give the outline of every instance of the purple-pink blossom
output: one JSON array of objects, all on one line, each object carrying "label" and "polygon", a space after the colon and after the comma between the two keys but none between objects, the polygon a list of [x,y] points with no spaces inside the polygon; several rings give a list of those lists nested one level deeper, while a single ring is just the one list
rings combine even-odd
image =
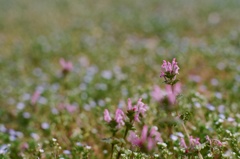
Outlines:
[{"label": "purple-pink blossom", "polygon": [[141,135],[140,137],[137,136],[135,132],[131,131],[130,130],[130,135],[128,137],[128,141],[134,146],[139,146],[141,148],[147,148],[148,151],[151,151],[155,146],[157,142],[162,142],[161,134],[158,131],[157,133],[157,129],[156,127],[152,127],[152,128],[149,133],[148,128],[148,126],[144,125],[142,130]]},{"label": "purple-pink blossom", "polygon": [[137,136],[135,132],[131,131],[130,132],[128,137],[128,141],[134,146],[138,146],[140,144],[139,141],[140,141],[138,136]]},{"label": "purple-pink blossom", "polygon": [[161,89],[159,86],[155,85],[154,84],[153,91],[151,93],[152,98],[156,101],[161,101],[165,98],[166,94],[166,91]]},{"label": "purple-pink blossom", "polygon": [[124,123],[125,115],[123,111],[122,110],[118,108],[115,113],[115,120],[118,124],[118,126],[121,126],[122,125],[123,127]]},{"label": "purple-pink blossom", "polygon": [[104,120],[109,123],[112,119],[111,118],[108,110],[106,108],[104,111]]},{"label": "purple-pink blossom", "polygon": [[31,99],[31,104],[34,105],[35,105],[39,98],[40,98],[41,92],[37,90],[36,90],[32,96]]},{"label": "purple-pink blossom", "polygon": [[176,85],[171,85],[167,84],[165,88],[165,90],[162,90],[159,86],[155,85],[151,94],[153,99],[159,102],[163,101],[166,97],[168,101],[171,105],[175,104],[177,96],[180,94],[181,90],[181,84],[179,83],[174,84]]},{"label": "purple-pink blossom", "polygon": [[189,139],[190,145],[190,146],[195,147],[200,144],[200,139],[198,138],[193,138],[191,135]]},{"label": "purple-pink blossom", "polygon": [[183,137],[182,139],[181,137],[180,142],[180,147],[187,149],[187,146]]},{"label": "purple-pink blossom", "polygon": [[223,146],[222,142],[220,140],[216,139],[210,139],[210,138],[207,134],[206,138],[210,145],[212,145],[212,144],[220,147]]},{"label": "purple-pink blossom", "polygon": [[74,113],[77,109],[77,107],[73,105],[69,104],[60,103],[58,106],[59,111],[60,110],[64,110],[64,109],[68,111],[70,113]]},{"label": "purple-pink blossom", "polygon": [[142,102],[142,98],[138,99],[137,104],[133,106],[132,105],[131,99],[129,97],[128,102],[128,111],[130,110],[131,112],[131,110],[135,112],[134,119],[136,121],[140,122],[139,117],[141,115],[143,116],[147,110],[148,108],[148,106]]},{"label": "purple-pink blossom", "polygon": [[142,98],[140,98],[137,102],[137,106],[139,114],[145,115],[144,114],[147,110],[148,109],[147,105],[142,102]]},{"label": "purple-pink blossom", "polygon": [[128,109],[126,110],[130,110],[137,111],[138,109],[136,105],[134,106],[132,106],[132,102],[130,98],[128,100],[128,105],[127,103]]},{"label": "purple-pink blossom", "polygon": [[73,66],[72,62],[68,61],[67,61],[63,58],[62,57],[59,61],[60,64],[62,68],[62,72],[65,73],[67,73],[73,70]]},{"label": "purple-pink blossom", "polygon": [[186,153],[190,151],[195,151],[193,150],[197,148],[195,147],[201,144],[200,141],[200,139],[198,138],[193,138],[191,135],[189,138],[189,145],[186,144],[184,138],[181,138],[180,141],[180,147],[184,148],[186,151]]},{"label": "purple-pink blossom", "polygon": [[168,62],[165,60],[163,60],[162,69],[160,77],[165,77],[167,73],[173,75],[179,74],[179,71],[178,73],[179,68],[177,64],[175,57],[172,61],[172,63]]},{"label": "purple-pink blossom", "polygon": [[140,122],[139,117],[139,115],[144,115],[148,108],[148,106],[143,103],[141,97],[138,101],[136,106],[137,112],[135,115],[134,120]]},{"label": "purple-pink blossom", "polygon": [[153,126],[150,131],[150,137],[155,138],[156,141],[158,142],[162,142],[161,134],[157,131],[159,129],[155,126]]}]

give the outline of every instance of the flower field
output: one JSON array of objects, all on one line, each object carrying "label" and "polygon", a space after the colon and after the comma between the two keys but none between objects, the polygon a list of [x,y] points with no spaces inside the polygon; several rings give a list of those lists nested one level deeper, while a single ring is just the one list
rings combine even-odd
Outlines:
[{"label": "flower field", "polygon": [[178,159],[235,159],[240,158],[240,19],[240,0],[203,0],[199,1],[183,0],[125,0],[117,1],[103,0],[99,1],[89,0],[51,0],[34,1],[28,0],[0,0],[0,7],[0,148],[0,159]]}]

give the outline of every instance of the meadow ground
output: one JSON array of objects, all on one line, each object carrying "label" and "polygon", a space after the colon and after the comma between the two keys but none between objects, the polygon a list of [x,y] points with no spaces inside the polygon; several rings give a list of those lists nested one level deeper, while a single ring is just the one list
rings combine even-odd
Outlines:
[{"label": "meadow ground", "polygon": [[[191,1],[191,0],[121,0],[121,1],[101,0],[101,1],[88,0],[51,0],[31,1],[31,0],[0,0],[0,158],[11,159],[27,158],[240,158],[240,106],[239,93],[240,93],[240,0],[201,0],[201,1]],[[163,60],[171,61],[175,57],[180,68],[178,78],[182,86],[174,105],[165,91],[164,79],[159,77]],[[128,97],[138,106],[137,100],[142,97],[142,102],[148,106],[148,110],[140,115],[140,122],[131,120],[127,106]],[[112,130],[109,129],[108,119],[104,118],[104,110],[109,110],[112,121],[117,107],[125,112],[124,125],[115,127],[113,121]],[[149,130],[156,127],[158,132],[151,136],[151,132],[146,135],[144,139],[128,135],[141,136],[142,130],[148,126]],[[153,94],[158,85],[166,97],[157,99]],[[58,62],[62,58],[72,63],[74,68],[66,68]],[[123,133],[132,128],[136,131],[127,131],[125,139]],[[158,139],[155,138],[160,133],[161,135]],[[183,139],[187,142],[184,146]],[[118,132],[114,134],[113,129]]]}]

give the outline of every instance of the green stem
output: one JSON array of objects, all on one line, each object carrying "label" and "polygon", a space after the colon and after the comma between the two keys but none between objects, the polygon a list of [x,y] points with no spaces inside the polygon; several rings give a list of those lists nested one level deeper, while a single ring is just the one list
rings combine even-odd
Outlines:
[{"label": "green stem", "polygon": [[112,159],[114,150],[114,144],[112,144],[111,151],[112,149],[111,154],[111,159]]},{"label": "green stem", "polygon": [[126,137],[129,130],[127,127],[124,134],[124,140],[126,140]]}]

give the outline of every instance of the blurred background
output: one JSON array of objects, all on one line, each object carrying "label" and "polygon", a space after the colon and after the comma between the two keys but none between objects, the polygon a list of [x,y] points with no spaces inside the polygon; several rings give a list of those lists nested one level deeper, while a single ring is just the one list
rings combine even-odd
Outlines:
[{"label": "blurred background", "polygon": [[[37,122],[43,122],[49,118],[47,112],[51,111],[62,97],[56,94],[61,84],[61,67],[59,63],[59,58],[64,58],[74,64],[74,71],[67,77],[68,102],[78,106],[80,112],[84,110],[88,111],[97,106],[121,105],[128,97],[136,98],[140,96],[145,98],[145,102],[150,101],[149,94],[153,84],[164,85],[159,78],[162,60],[171,60],[176,56],[180,69],[180,80],[184,87],[184,91],[196,90],[200,92],[215,106],[223,105],[228,106],[228,112],[233,113],[239,110],[240,72],[240,0],[203,0],[199,1],[185,0],[123,0],[119,1],[105,0],[43,0],[39,1],[27,0],[0,0],[0,109],[1,123],[5,123],[7,127],[15,128],[27,134],[38,128]],[[27,129],[24,125],[26,121],[19,123],[22,119],[21,114],[26,110],[33,113],[28,102],[31,96],[35,90],[42,90],[43,94],[39,104],[41,108],[32,120],[36,122]],[[94,115],[99,118],[103,115],[96,111]],[[89,120],[90,124],[97,125],[94,121]],[[82,118],[87,121],[88,117],[83,115]]]},{"label": "blurred background", "polygon": [[[21,0],[0,0],[0,46],[1,94],[0,98],[2,103],[6,103],[6,99],[16,94],[20,94],[30,87],[34,87],[39,83],[43,83],[51,79],[47,74],[54,75],[59,67],[59,60],[62,56],[76,64],[75,71],[83,72],[85,66],[93,65],[97,68],[97,72],[108,70],[115,71],[112,69],[120,67],[126,75],[129,81],[136,81],[140,84],[151,84],[159,81],[160,66],[163,59],[171,60],[175,56],[177,58],[181,67],[181,79],[185,82],[189,82],[189,75],[194,78],[199,78],[200,85],[209,85],[212,79],[224,80],[218,83],[229,87],[234,91],[238,91],[238,87],[240,66],[239,62],[240,54],[240,35],[239,30],[240,21],[239,12],[240,2],[237,0],[208,0],[196,1],[186,0],[182,1],[174,0],[134,0],[130,1],[126,0],[117,1],[105,0],[97,1],[91,0],[87,1],[81,0],[54,0],[50,1],[46,0],[39,1]],[[219,86],[219,90],[224,89],[225,87]],[[74,78],[81,78],[76,75]]]}]

